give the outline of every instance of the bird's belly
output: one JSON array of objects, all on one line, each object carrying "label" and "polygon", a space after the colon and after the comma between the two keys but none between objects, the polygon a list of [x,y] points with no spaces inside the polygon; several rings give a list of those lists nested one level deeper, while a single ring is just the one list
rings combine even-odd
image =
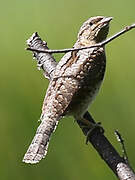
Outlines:
[{"label": "bird's belly", "polygon": [[[88,59],[87,57],[84,62],[80,66],[80,67],[76,73],[72,75],[76,79],[76,83],[77,87],[75,92],[67,108],[66,109],[65,114],[70,115],[72,115],[76,118],[74,119],[81,118],[87,110],[89,106],[92,102],[99,90],[101,84],[103,80],[105,71],[106,61],[104,50],[102,47],[102,49],[96,50],[96,54],[93,58],[91,51],[91,55],[88,55]],[[80,62],[84,57],[80,55],[80,59],[77,61]],[[68,70],[68,74],[70,71],[72,74],[71,68],[69,72]],[[93,53],[94,55],[94,50]]]},{"label": "bird's belly", "polygon": [[77,119],[83,116],[84,114],[87,110],[89,106],[92,102],[96,96],[99,90],[101,83],[102,82],[98,82],[98,83],[94,85],[96,86],[82,87],[80,88],[73,98],[67,109],[67,113],[65,114],[70,115],[72,115]]}]

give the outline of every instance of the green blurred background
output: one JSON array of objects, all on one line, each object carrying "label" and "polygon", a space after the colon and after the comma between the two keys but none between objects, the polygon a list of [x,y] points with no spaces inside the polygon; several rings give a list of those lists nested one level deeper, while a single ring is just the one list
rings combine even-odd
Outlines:
[{"label": "green blurred background", "polygon": [[[1,61],[0,72],[0,141],[1,145],[0,150],[0,179],[5,180],[43,180],[58,179],[72,180],[93,179],[97,180],[104,179],[108,180],[116,179],[112,172],[100,158],[91,145],[85,146],[85,138],[75,122],[73,122],[73,118],[66,118],[62,119],[56,132],[51,141],[48,154],[46,158],[36,165],[30,165],[22,163],[22,159],[33,137],[38,125],[37,121],[40,116],[43,99],[49,82],[43,78],[42,72],[38,71],[36,67],[36,62],[32,60],[32,54],[24,50],[26,46],[26,40],[30,37],[33,32],[37,31],[43,39],[47,41],[50,48],[57,49],[71,47],[76,40],[77,33],[82,23],[91,16],[101,15],[114,17],[111,26],[109,36],[120,30],[124,26],[135,22],[135,0],[126,1],[120,0],[107,1],[107,0],[98,1],[86,0],[43,0],[19,0],[8,0],[1,1],[0,12],[0,59]],[[121,154],[120,146],[114,136],[114,130],[118,129],[124,137],[130,161],[133,168],[135,168],[135,146],[134,142],[135,134],[135,99],[134,95],[135,91],[135,47],[134,43],[135,33],[134,29],[106,46],[107,56],[107,69],[105,79],[100,93],[91,107],[91,112],[93,116],[97,121],[101,121],[106,131],[107,136]],[[58,61],[62,55],[56,55]]]}]

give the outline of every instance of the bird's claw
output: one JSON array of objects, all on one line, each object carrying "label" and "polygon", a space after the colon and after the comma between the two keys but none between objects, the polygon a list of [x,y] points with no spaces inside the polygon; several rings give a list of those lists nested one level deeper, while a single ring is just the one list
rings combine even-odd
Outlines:
[{"label": "bird's claw", "polygon": [[101,127],[101,122],[97,122],[99,123],[93,123],[92,126],[88,131],[86,137],[86,144],[88,144],[89,138],[92,134],[94,130],[98,128],[102,134],[103,132],[104,134],[104,130],[102,126]]}]

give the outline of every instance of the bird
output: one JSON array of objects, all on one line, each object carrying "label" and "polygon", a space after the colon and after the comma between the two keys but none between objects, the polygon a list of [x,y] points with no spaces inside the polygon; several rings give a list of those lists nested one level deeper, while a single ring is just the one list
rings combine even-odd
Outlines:
[{"label": "bird", "polygon": [[[41,118],[41,122],[31,143],[25,155],[24,154],[23,162],[33,164],[37,163],[46,156],[50,139],[58,124],[58,123],[63,116],[73,116],[76,121],[80,121],[91,127],[85,118],[84,115],[95,98],[98,92],[103,81],[106,67],[106,62],[105,45],[100,47],[95,47],[86,49],[76,50],[72,52],[67,52],[58,63],[53,73],[53,76],[50,81],[43,104]],[[85,21],[81,27],[78,34],[77,39],[73,47],[74,48],[79,48],[91,46],[104,41],[107,37],[109,30],[109,24],[113,17],[97,16],[96,17],[92,17]]]}]

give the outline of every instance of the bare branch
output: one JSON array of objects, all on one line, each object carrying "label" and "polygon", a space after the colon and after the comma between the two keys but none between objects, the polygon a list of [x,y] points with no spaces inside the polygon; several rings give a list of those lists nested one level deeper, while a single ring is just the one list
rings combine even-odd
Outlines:
[{"label": "bare branch", "polygon": [[[90,137],[89,136],[89,141],[101,157],[115,174],[120,180],[135,180],[135,176],[134,172],[125,159],[119,155],[119,154],[109,141],[100,130],[100,128],[95,128],[97,129],[94,129]],[[87,129],[81,121],[77,121],[78,124],[82,130],[85,136],[86,136],[89,130],[90,129]],[[90,112],[86,112],[84,116],[85,116],[86,119],[93,123],[96,123],[92,117],[89,113]]]},{"label": "bare branch", "polygon": [[125,146],[124,141],[124,140],[118,130],[115,130],[115,134],[118,141],[119,142],[120,142],[122,148],[123,156],[123,157],[127,163],[129,163],[128,158],[128,157]]},{"label": "bare branch", "polygon": [[44,71],[44,76],[49,79],[51,79],[53,75],[53,72],[55,68],[57,63],[56,62],[52,55],[49,53],[42,53],[42,51],[48,50],[47,44],[44,40],[43,42],[37,32],[36,33],[32,33],[34,34],[27,40],[27,44],[30,48],[34,48],[39,50],[40,52],[41,53],[34,51],[33,53],[34,59],[35,57],[37,61],[37,65],[38,69],[41,69],[41,67]]},{"label": "bare branch", "polygon": [[28,50],[43,53],[64,53],[72,51],[87,49],[96,47],[100,47],[105,45],[112,41],[113,40],[117,38],[123,34],[134,28],[135,28],[135,24],[131,24],[133,25],[128,26],[127,25],[124,29],[117,33],[112,36],[104,41],[100,43],[86,47],[78,48],[71,48],[65,49],[53,50],[46,48],[48,49],[43,49],[43,50],[31,47],[26,48],[26,50]]}]

